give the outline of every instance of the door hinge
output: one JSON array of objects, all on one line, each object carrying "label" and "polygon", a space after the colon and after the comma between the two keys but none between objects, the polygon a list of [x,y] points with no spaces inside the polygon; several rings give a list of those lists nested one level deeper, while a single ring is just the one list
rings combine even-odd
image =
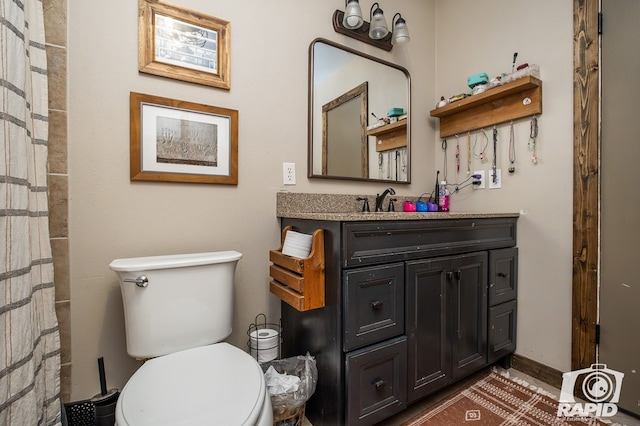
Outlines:
[{"label": "door hinge", "polygon": [[595,326],[595,341],[596,345],[599,345],[600,343],[600,326],[601,325],[597,324]]},{"label": "door hinge", "polygon": [[603,20],[603,16],[602,12],[599,12],[598,15],[598,34],[601,35],[602,35]]}]

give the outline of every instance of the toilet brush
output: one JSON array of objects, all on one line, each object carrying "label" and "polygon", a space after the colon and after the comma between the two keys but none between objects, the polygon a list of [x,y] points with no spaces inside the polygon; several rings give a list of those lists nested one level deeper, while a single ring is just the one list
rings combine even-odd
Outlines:
[{"label": "toilet brush", "polygon": [[100,357],[99,359],[98,357],[99,374],[101,390],[101,396],[106,396],[107,392],[106,379],[104,365],[104,361],[103,357]]},{"label": "toilet brush", "polygon": [[98,359],[98,364],[100,383],[101,393],[94,396],[91,400],[95,408],[95,422],[96,426],[113,426],[115,422],[115,410],[117,401],[119,394],[119,390],[114,388],[114,389],[107,390],[106,379],[103,356]]}]

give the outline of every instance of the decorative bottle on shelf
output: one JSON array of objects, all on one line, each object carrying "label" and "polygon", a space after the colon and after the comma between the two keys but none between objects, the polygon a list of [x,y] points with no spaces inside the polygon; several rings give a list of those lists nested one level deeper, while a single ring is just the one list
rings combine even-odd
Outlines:
[{"label": "decorative bottle on shelf", "polygon": [[444,212],[449,212],[450,194],[446,186],[446,181],[441,181],[439,188],[439,196],[438,200],[439,206],[439,211]]}]

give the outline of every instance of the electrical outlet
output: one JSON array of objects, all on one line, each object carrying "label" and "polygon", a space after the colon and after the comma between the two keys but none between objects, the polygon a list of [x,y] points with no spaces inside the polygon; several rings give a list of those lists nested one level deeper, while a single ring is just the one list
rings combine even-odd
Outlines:
[{"label": "electrical outlet", "polygon": [[495,175],[494,179],[494,174],[492,169],[489,173],[489,189],[496,189],[501,188],[501,169],[496,169]]},{"label": "electrical outlet", "polygon": [[475,182],[480,182],[480,184],[474,184],[473,187],[475,189],[484,189],[485,187],[485,172],[483,171],[474,171],[473,174],[476,175],[480,175],[480,179],[474,179]]},{"label": "electrical outlet", "polygon": [[285,163],[287,162],[283,163],[283,181],[284,185],[295,185],[296,183],[295,168],[295,163]]}]

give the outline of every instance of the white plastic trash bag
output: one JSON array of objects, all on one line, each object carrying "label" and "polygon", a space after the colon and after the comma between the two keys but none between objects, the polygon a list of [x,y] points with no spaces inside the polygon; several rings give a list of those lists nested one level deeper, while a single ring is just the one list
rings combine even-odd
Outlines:
[{"label": "white plastic trash bag", "polygon": [[272,361],[262,364],[263,371],[265,371],[265,379],[270,396],[274,413],[292,409],[299,407],[305,403],[311,397],[315,391],[318,373],[315,358],[308,353],[304,356],[299,356]]},{"label": "white plastic trash bag", "polygon": [[274,367],[271,365],[265,373],[266,384],[270,395],[278,395],[290,392],[295,392],[298,390],[301,379],[297,376],[284,373],[282,374],[276,371]]}]

